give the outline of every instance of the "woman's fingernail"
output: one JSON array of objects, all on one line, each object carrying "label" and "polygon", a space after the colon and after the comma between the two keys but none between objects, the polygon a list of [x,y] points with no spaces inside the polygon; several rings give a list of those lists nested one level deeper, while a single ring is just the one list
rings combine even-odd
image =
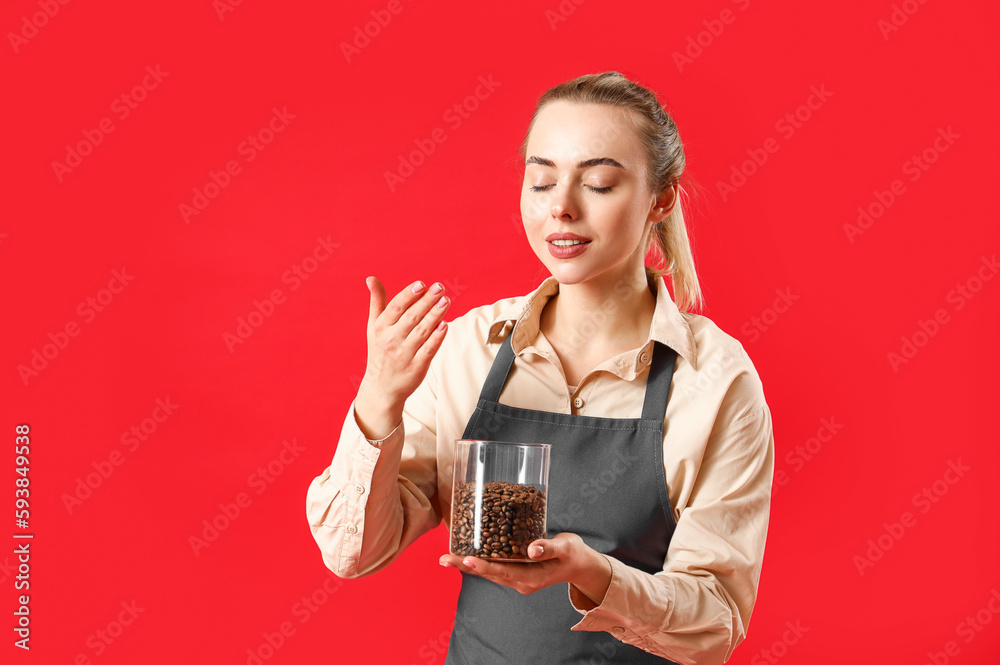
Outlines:
[{"label": "woman's fingernail", "polygon": [[440,565],[447,568],[450,567],[454,567],[448,561],[442,560],[438,562],[440,563]]},{"label": "woman's fingernail", "polygon": [[431,288],[431,294],[435,295],[443,291],[444,289],[443,285],[439,282],[434,284]]},{"label": "woman's fingernail", "polygon": [[415,293],[420,293],[424,288],[424,283],[421,281],[417,281],[412,287],[412,292]]},{"label": "woman's fingernail", "polygon": [[469,568],[475,570],[476,566],[473,559],[472,559],[466,558],[468,559],[463,560],[463,564]]}]

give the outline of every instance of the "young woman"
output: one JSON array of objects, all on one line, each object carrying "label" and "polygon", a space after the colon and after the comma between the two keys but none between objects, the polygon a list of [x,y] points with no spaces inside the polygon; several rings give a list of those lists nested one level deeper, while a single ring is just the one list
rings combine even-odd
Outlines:
[{"label": "young woman", "polygon": [[[739,342],[693,310],[702,300],[678,196],[686,159],[676,126],[651,91],[614,72],[579,77],[550,89],[539,100],[522,147],[525,168],[520,207],[527,241],[551,274],[531,293],[473,309],[446,325],[448,298],[440,284],[413,283],[389,300],[378,278],[365,280],[371,292],[366,373],[344,425],[332,464],[310,484],[307,500],[308,522],[328,567],[344,579],[369,575],[391,564],[411,542],[450,518],[454,441],[460,438],[552,443],[546,538],[532,542],[527,565],[446,555],[439,562],[463,573],[447,664],[580,663],[723,663],[745,637],[756,597],[768,523],[774,452],[771,417],[757,372]],[[652,247],[666,258],[663,271],[644,263]]]}]

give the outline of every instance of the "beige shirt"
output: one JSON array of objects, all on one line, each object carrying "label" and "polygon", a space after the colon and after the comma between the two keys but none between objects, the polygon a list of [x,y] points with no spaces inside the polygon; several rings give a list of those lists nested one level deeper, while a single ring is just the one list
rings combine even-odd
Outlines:
[{"label": "beige shirt", "polygon": [[[614,575],[599,607],[568,583],[569,601],[583,617],[571,630],[608,631],[618,639],[681,664],[723,663],[745,637],[757,593],[768,524],[774,453],[771,417],[758,374],[740,343],[703,316],[678,311],[661,276],[656,282],[656,304],[647,342],[640,347],[610,358],[589,372],[572,392],[557,355],[539,329],[540,314],[547,300],[559,291],[559,282],[551,276],[530,294],[476,308],[453,320],[421,386],[406,400],[402,421],[390,435],[379,441],[366,440],[356,421],[352,401],[331,465],[312,481],[307,494],[307,519],[326,566],[343,579],[365,576],[387,567],[415,540],[443,522],[450,527],[454,440],[462,438],[501,342],[515,324],[512,341],[516,359],[498,402],[509,406],[568,414],[621,418],[640,418],[654,339],[676,349],[678,357],[664,423],[664,473],[676,526],[661,573],[649,574],[607,556]],[[601,310],[609,314],[617,305],[611,298]]]}]

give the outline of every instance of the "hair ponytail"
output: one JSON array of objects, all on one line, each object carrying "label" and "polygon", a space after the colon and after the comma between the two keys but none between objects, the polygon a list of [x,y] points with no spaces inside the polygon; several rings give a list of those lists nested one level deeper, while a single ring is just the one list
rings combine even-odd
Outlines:
[{"label": "hair ponytail", "polygon": [[[704,302],[694,263],[694,259],[680,200],[678,200],[670,214],[661,222],[654,224],[650,233],[652,240],[651,245],[656,247],[659,260],[664,264],[663,269],[649,265],[645,266],[647,277],[655,279],[662,275],[669,276],[672,283],[675,303],[681,311],[691,311],[703,309]],[[682,191],[678,186],[678,198]]]}]

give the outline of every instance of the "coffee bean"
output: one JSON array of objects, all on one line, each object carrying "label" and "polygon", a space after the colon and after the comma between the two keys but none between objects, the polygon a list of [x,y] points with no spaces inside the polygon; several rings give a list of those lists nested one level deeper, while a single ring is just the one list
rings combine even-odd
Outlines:
[{"label": "coffee bean", "polygon": [[452,552],[461,556],[474,556],[485,558],[527,559],[527,547],[534,540],[546,537],[543,528],[546,506],[545,494],[533,486],[513,484],[499,481],[492,481],[482,485],[481,512],[476,514],[476,484],[471,482],[457,483],[453,500],[453,515],[451,539]]}]

